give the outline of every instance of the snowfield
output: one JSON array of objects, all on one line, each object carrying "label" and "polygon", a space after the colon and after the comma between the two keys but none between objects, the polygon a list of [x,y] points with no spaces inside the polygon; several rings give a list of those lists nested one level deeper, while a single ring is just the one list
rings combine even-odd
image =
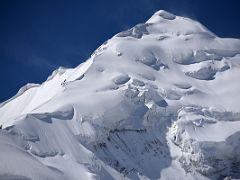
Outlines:
[{"label": "snowfield", "polygon": [[105,179],[155,179],[188,180],[222,179],[227,178],[240,179],[240,72],[240,39],[220,38],[199,23],[186,17],[177,16],[165,11],[159,10],[147,22],[139,24],[128,30],[117,34],[97,49],[86,62],[73,69],[60,67],[42,84],[29,84],[20,89],[17,95],[0,105],[0,152],[0,179],[44,180],[42,179],[57,180],[66,179],[70,180]]}]

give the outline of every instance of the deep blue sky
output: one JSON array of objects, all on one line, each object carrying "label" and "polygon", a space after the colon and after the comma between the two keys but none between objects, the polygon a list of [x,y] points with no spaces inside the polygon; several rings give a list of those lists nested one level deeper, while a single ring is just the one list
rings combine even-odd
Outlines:
[{"label": "deep blue sky", "polygon": [[240,0],[97,0],[93,1],[89,0],[50,0],[46,1],[38,0],[0,0],[0,65],[1,69],[0,74],[1,85],[0,92],[0,102],[9,98],[15,94],[21,86],[29,82],[36,83],[43,82],[51,73],[55,69],[59,66],[74,67],[86,60],[97,47],[117,33],[133,26],[138,23],[146,21],[156,10],[162,9],[170,11],[176,14],[190,17],[199,21],[220,37],[231,37],[240,38]]}]

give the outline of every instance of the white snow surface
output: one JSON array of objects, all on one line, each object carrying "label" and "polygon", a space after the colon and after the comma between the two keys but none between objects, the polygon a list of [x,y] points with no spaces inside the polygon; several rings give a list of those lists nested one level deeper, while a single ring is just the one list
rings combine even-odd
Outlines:
[{"label": "white snow surface", "polygon": [[240,39],[220,38],[198,22],[185,17],[177,16],[165,11],[159,10],[147,22],[139,24],[129,30],[119,33],[107,41],[94,52],[89,59],[75,68],[69,69],[61,67],[55,71],[46,81],[39,85],[29,84],[20,89],[19,93],[0,105],[0,152],[0,179],[68,179],[73,180],[88,179],[207,179],[240,178],[240,82]]}]

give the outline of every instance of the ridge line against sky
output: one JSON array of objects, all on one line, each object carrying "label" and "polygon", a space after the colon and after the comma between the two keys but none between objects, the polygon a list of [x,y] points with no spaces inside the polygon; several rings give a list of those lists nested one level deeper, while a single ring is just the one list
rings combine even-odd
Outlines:
[{"label": "ridge line against sky", "polygon": [[177,15],[189,17],[198,21],[214,33],[221,37],[240,38],[240,23],[239,19],[240,15],[240,3],[236,0],[198,0],[194,1],[188,0],[174,0],[170,1],[156,0],[142,0],[136,1],[132,0],[114,1],[107,0],[99,1],[66,1],[62,0],[56,1],[36,1],[26,0],[24,1],[10,0],[0,2],[0,18],[1,22],[0,37],[0,65],[2,68],[0,76],[2,84],[0,94],[0,102],[4,101],[15,95],[21,87],[27,83],[41,83],[50,75],[53,70],[60,66],[74,67],[86,60],[97,47],[117,33],[127,29],[139,23],[144,22],[157,10],[162,9],[169,11]]}]

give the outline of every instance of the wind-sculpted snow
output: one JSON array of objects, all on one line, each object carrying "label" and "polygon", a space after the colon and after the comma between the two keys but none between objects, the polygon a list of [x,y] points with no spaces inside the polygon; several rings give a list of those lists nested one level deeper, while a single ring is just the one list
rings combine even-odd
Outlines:
[{"label": "wind-sculpted snow", "polygon": [[117,85],[119,85],[124,84],[130,80],[130,77],[127,75],[120,75],[118,76],[114,78],[113,77],[113,82]]},{"label": "wind-sculpted snow", "polygon": [[108,40],[95,51],[87,61],[72,69],[60,67],[43,83],[39,85],[29,84],[21,89],[17,95],[0,105],[0,179],[68,179],[72,180],[85,179],[207,179],[240,178],[239,140],[240,126],[240,86],[239,82],[240,74],[240,39],[219,38],[198,22],[160,10],[153,15],[147,22],[138,24],[129,30],[119,33]]},{"label": "wind-sculpted snow", "polygon": [[[178,113],[178,117],[171,128],[173,142],[181,149],[184,154],[182,154],[179,160],[182,164],[183,168],[188,172],[196,171],[212,179],[223,178],[228,175],[234,178],[239,178],[240,174],[239,173],[239,152],[237,149],[240,147],[239,140],[240,116],[239,113],[225,112],[217,112],[210,110],[206,108],[194,107],[187,107],[181,109]],[[224,116],[224,119],[219,118]]]},{"label": "wind-sculpted snow", "polygon": [[150,33],[148,32],[146,27],[149,25],[146,24],[139,24],[134,27],[126,31],[121,32],[116,35],[116,37],[126,37],[130,36],[138,39],[141,38],[142,38],[143,35],[147,35]]}]

